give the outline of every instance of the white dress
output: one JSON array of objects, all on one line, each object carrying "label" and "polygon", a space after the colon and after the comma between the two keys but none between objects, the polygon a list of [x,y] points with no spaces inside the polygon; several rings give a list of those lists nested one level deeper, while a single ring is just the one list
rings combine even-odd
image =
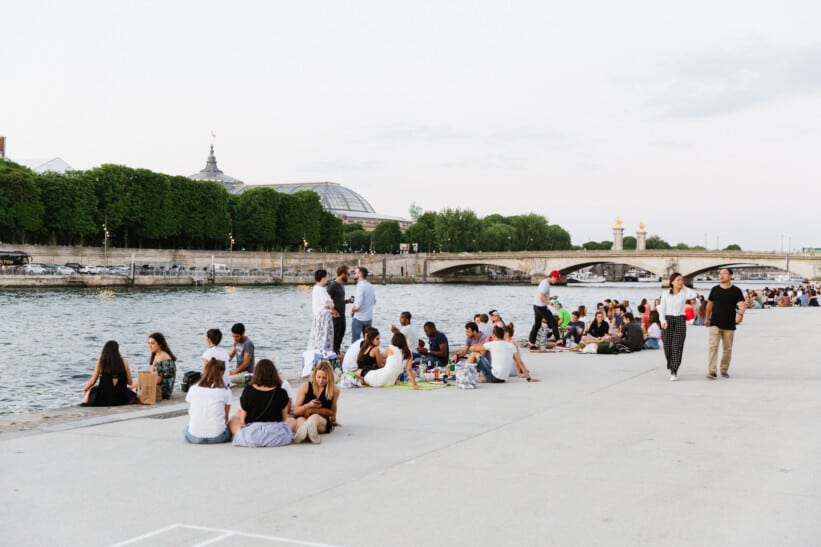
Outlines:
[{"label": "white dress", "polygon": [[327,303],[332,301],[325,287],[320,285],[314,285],[312,295],[312,307],[313,317],[311,330],[307,349],[319,352],[331,352],[333,349],[333,324],[331,310],[326,307]]},{"label": "white dress", "polygon": [[388,346],[392,350],[392,354],[387,357],[385,364],[382,368],[368,372],[364,377],[365,383],[373,387],[381,387],[394,384],[404,367],[405,363],[400,349],[392,345]]}]

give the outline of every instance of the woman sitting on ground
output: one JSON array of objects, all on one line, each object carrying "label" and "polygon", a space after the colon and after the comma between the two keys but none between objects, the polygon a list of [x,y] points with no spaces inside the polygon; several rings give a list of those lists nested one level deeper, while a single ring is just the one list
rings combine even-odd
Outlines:
[{"label": "woman sitting on ground", "polygon": [[659,349],[660,347],[659,342],[662,336],[662,332],[660,324],[660,317],[657,310],[652,310],[649,315],[649,324],[644,346],[645,349]]},{"label": "woman sitting on ground", "polygon": [[587,335],[586,333],[582,340],[585,343],[597,343],[603,340],[609,333],[610,328],[608,322],[604,320],[604,312],[598,309],[595,314],[594,319],[589,325]]},{"label": "woman sitting on ground", "polygon": [[156,332],[149,335],[148,345],[151,352],[149,363],[153,372],[157,375],[157,384],[161,385],[162,395],[162,399],[170,399],[172,392],[176,374],[176,358],[171,351],[163,334]]},{"label": "woman sitting on ground", "polygon": [[412,368],[413,358],[404,335],[400,331],[391,338],[391,343],[384,353],[384,366],[376,370],[372,370],[366,373],[363,377],[364,382],[370,386],[375,387],[383,387],[389,385],[393,385],[404,368],[410,381],[413,385],[413,389],[419,389]]},{"label": "woman sitting on ground", "polygon": [[524,377],[529,382],[539,382],[540,380],[535,378],[531,378],[530,373],[528,369],[521,358],[519,346],[514,339],[514,325],[512,322],[503,327],[504,333],[504,341],[511,343],[515,348],[515,352],[513,356],[514,363],[516,367],[518,377]]},{"label": "woman sitting on ground", "polygon": [[377,370],[384,366],[384,356],[379,352],[380,336],[378,329],[373,329],[372,331],[363,333],[364,340],[361,344],[357,359],[357,368],[355,373],[361,382],[368,372]]},{"label": "woman sitting on ground", "polygon": [[269,359],[262,359],[256,363],[251,381],[244,389],[240,398],[241,409],[236,413],[229,423],[229,427],[234,437],[232,445],[246,447],[270,447],[290,444],[296,427],[296,421],[288,415],[290,401],[287,393],[282,387],[282,380],[273,362]]},{"label": "woman sitting on ground", "polygon": [[205,364],[200,382],[190,387],[186,395],[186,400],[189,404],[189,423],[184,430],[184,437],[187,442],[195,444],[203,444],[222,443],[230,441],[232,437],[231,431],[227,424],[230,409],[232,402],[232,394],[230,388],[225,385],[224,375],[226,367],[224,361],[212,358]]},{"label": "woman sitting on ground", "polygon": [[311,375],[308,382],[303,383],[300,387],[294,409],[294,414],[296,418],[296,432],[293,439],[294,443],[301,443],[307,438],[314,444],[320,443],[319,433],[331,433],[334,428],[340,426],[336,419],[340,390],[335,386],[333,369],[327,360],[321,360]]},{"label": "woman sitting on ground", "polygon": [[[105,343],[100,356],[96,363],[91,379],[86,383],[83,389],[83,398],[82,405],[87,406],[118,406],[136,402],[136,394],[132,391],[134,387],[130,370],[127,360],[123,359],[119,352],[119,344],[112,340]],[[95,386],[99,377],[100,383]]]}]

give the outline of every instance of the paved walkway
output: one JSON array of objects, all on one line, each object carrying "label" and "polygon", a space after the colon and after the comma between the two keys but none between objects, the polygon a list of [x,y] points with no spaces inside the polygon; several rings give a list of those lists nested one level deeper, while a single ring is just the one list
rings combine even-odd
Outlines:
[{"label": "paved walkway", "polygon": [[229,445],[195,446],[184,443],[181,434],[187,418],[176,412],[95,425],[87,421],[0,435],[0,545],[271,546],[294,545],[406,546],[441,545],[807,546],[821,544],[821,374],[812,341],[821,327],[821,312],[808,309],[751,310],[737,337],[731,380],[706,381],[706,330],[691,327],[679,382],[668,382],[662,351],[610,356],[559,354],[525,355],[533,372],[545,381],[528,384],[519,379],[466,392],[452,388],[422,392],[368,389],[343,391],[339,419],[344,425],[319,444],[268,449],[238,449]]}]

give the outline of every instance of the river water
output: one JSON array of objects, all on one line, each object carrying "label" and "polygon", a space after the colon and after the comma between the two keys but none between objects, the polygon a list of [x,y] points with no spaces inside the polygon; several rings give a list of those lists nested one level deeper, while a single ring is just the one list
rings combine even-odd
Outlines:
[{"label": "river water", "polygon": [[[177,390],[183,372],[200,368],[206,329],[219,327],[224,333],[223,347],[229,345],[231,324],[242,321],[256,346],[257,358],[273,358],[285,377],[297,377],[300,370],[300,354],[306,348],[311,321],[311,286],[260,286],[250,287],[149,288],[0,290],[0,378],[0,415],[63,407],[79,404],[83,384],[88,380],[105,341],[116,339],[133,372],[148,366],[147,336],[154,331],[163,332],[178,360]],[[417,285],[378,285],[374,324],[383,334],[383,344],[387,342],[385,334],[404,309],[410,311],[419,333],[424,321],[433,320],[455,347],[464,343],[464,323],[480,312],[498,308],[505,322],[515,322],[517,338],[527,337],[533,319],[532,308],[535,286],[421,284]],[[583,303],[590,310],[604,298],[627,300],[635,307],[643,297],[651,301],[663,290],[657,285],[642,283],[615,283],[592,286],[574,285],[553,288],[553,292],[570,312]],[[695,286],[706,295],[712,284]],[[355,285],[347,285],[347,294],[353,294]],[[351,340],[347,330],[345,344]]]}]

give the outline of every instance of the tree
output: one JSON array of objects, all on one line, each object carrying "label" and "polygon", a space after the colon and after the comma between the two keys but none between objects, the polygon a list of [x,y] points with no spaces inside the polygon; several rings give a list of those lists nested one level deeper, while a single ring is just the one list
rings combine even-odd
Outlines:
[{"label": "tree", "polygon": [[438,214],[434,222],[436,238],[439,249],[448,252],[459,252],[464,251],[471,247],[473,241],[479,233],[480,223],[474,212],[469,210],[453,209],[447,208]]},{"label": "tree", "polygon": [[415,223],[410,226],[406,231],[402,240],[411,244],[417,243],[419,252],[429,252],[436,249],[436,231],[435,227],[437,214],[433,212],[426,212],[417,218]]},{"label": "tree", "polygon": [[375,253],[391,253],[397,251],[402,239],[401,229],[399,223],[395,221],[382,221],[376,227],[373,232],[373,240]]},{"label": "tree", "polygon": [[550,246],[550,250],[568,250],[572,247],[570,234],[558,225],[549,225],[547,228],[547,235],[546,240]]},{"label": "tree", "polygon": [[82,244],[88,237],[100,232],[93,219],[97,210],[97,202],[92,183],[75,171],[62,174],[48,172],[35,175],[34,180],[38,187],[45,214],[40,234],[40,241],[63,245]]},{"label": "tree", "polygon": [[327,250],[332,250],[339,249],[343,241],[343,223],[341,219],[332,213],[322,210],[321,223],[320,248]]},{"label": "tree", "polygon": [[671,248],[669,244],[656,235],[651,235],[646,241],[646,248],[649,250],[656,250],[669,249]]},{"label": "tree", "polygon": [[623,248],[626,250],[635,250],[637,247],[637,241],[635,237],[631,236],[627,236],[623,238]]},{"label": "tree", "polygon": [[28,235],[33,236],[39,231],[43,223],[44,209],[41,202],[39,189],[35,183],[33,172],[27,168],[8,161],[0,161],[0,240],[25,243]]},{"label": "tree", "polygon": [[741,251],[742,249],[739,245],[735,244],[729,244],[731,245],[727,245],[724,249],[726,251]]},{"label": "tree", "polygon": [[[270,188],[262,187],[247,190],[240,194],[233,226],[236,244],[242,248],[260,251],[268,250],[274,247],[278,240],[278,219],[277,215],[280,205],[280,199],[287,195],[281,194]],[[226,247],[230,244],[227,232],[225,237]]]}]

